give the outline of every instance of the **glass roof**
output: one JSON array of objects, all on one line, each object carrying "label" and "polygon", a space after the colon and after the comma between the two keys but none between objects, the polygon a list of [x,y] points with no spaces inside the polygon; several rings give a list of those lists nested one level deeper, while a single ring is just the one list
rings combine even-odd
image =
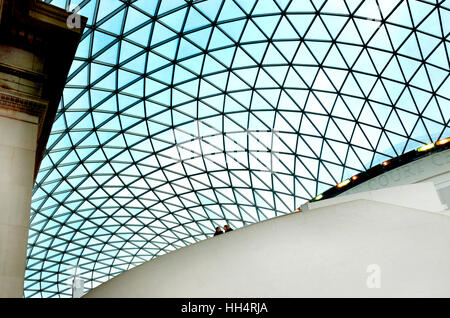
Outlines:
[{"label": "glass roof", "polygon": [[288,213],[303,203],[344,179],[421,145],[450,135],[450,94],[449,61],[450,1],[350,0],[214,0],[194,1],[172,0],[93,0],[77,1],[56,0],[47,2],[71,10],[77,6],[89,20],[70,72],[39,174],[33,191],[24,297],[71,297],[70,279],[75,269],[86,281],[85,288],[90,289],[126,270],[153,258],[212,236],[215,227],[228,223],[237,228]]}]

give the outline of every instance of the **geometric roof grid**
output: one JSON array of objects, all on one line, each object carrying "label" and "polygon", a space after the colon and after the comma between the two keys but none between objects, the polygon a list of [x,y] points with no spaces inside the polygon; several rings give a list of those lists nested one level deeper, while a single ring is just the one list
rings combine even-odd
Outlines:
[{"label": "geometric roof grid", "polygon": [[72,297],[70,279],[75,271],[84,278],[87,290],[95,287],[122,272],[161,255],[212,236],[216,227],[228,223],[237,228],[288,213],[342,180],[424,144],[450,136],[450,92],[449,63],[450,1],[354,0],[205,0],[201,1],[167,0],[55,0],[45,1],[70,11],[77,5],[88,21],[69,74],[33,192],[25,280],[25,297]]}]

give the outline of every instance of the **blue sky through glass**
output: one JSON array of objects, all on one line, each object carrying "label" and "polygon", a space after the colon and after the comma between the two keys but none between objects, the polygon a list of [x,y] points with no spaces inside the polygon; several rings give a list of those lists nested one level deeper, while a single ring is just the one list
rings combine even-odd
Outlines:
[{"label": "blue sky through glass", "polygon": [[216,226],[228,223],[237,228],[290,212],[306,201],[346,178],[423,144],[449,136],[450,104],[449,53],[450,1],[352,0],[311,1],[307,0],[216,0],[194,1],[170,0],[96,0],[74,1],[47,1],[68,10],[77,7],[89,20],[71,69],[33,193],[25,290],[25,297],[71,297],[71,289],[67,283],[75,267],[85,279],[89,289],[147,260],[210,237]]}]

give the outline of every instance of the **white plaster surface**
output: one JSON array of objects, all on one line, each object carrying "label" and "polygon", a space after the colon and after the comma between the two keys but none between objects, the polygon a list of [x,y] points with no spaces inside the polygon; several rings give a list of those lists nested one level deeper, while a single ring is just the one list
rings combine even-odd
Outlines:
[{"label": "white plaster surface", "polygon": [[[324,207],[318,207],[305,213],[295,213],[252,225],[220,236],[211,238],[159,257],[123,273],[94,289],[84,297],[450,297],[450,217],[446,215],[403,206],[401,201],[388,203],[361,197],[354,200],[337,202]],[[380,288],[368,288],[367,280],[371,274],[366,271],[372,263],[380,267]],[[401,188],[392,188],[393,195]]]},{"label": "white plaster surface", "polygon": [[37,133],[37,127],[36,123],[0,116],[0,297],[22,297],[26,259],[26,253],[29,223],[31,198],[33,183],[33,179]]}]

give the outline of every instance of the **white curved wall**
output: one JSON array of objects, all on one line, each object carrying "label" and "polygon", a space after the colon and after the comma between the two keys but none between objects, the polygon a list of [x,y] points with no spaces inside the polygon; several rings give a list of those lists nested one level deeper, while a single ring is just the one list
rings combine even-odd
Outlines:
[{"label": "white curved wall", "polygon": [[[327,206],[315,207],[308,212],[292,214],[256,224],[188,246],[152,260],[122,274],[92,290],[86,297],[413,297],[450,296],[450,218],[446,213],[440,214],[435,211],[442,204],[435,201],[429,210],[426,205],[419,206],[420,210],[405,206],[405,196],[403,192],[414,193],[418,203],[434,191],[434,201],[437,195],[431,182],[424,185],[413,185],[391,189],[392,193],[402,191],[401,200],[384,202],[372,193],[344,201],[340,198],[330,199]],[[367,288],[367,278],[375,273],[366,272],[372,263],[380,270],[380,288]]]}]

